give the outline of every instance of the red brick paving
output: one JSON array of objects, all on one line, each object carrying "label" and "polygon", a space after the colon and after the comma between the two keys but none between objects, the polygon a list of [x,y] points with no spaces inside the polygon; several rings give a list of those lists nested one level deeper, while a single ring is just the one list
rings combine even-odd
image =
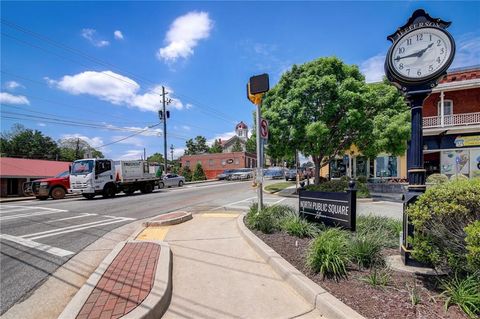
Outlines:
[{"label": "red brick paving", "polygon": [[180,217],[181,217],[187,214],[186,212],[174,212],[170,213],[164,214],[152,220],[155,221],[160,220],[158,221],[169,219],[174,219]]},{"label": "red brick paving", "polygon": [[105,319],[118,318],[128,313],[140,304],[147,297],[153,286],[156,268],[161,246],[151,243],[127,243],[115,258],[103,275],[90,295],[76,318],[79,319]]}]

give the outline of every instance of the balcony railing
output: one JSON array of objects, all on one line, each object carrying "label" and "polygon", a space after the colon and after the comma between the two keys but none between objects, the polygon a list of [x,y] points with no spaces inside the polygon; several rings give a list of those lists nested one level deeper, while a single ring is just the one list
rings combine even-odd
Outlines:
[{"label": "balcony railing", "polygon": [[475,112],[473,113],[462,113],[450,115],[444,115],[443,120],[443,126],[442,124],[442,120],[441,116],[423,117],[423,127],[426,128],[445,127],[467,125],[480,124],[480,112]]}]

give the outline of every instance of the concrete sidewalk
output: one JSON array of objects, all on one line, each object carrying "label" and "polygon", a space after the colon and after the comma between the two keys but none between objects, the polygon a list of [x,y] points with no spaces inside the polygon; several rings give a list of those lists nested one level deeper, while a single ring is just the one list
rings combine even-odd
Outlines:
[{"label": "concrete sidewalk", "polygon": [[194,215],[193,220],[177,225],[169,227],[164,240],[168,243],[172,250],[173,256],[173,293],[170,306],[163,318],[309,318],[321,318],[320,314],[288,284],[277,275],[274,271],[252,248],[241,235],[237,226],[238,212],[207,212]]}]

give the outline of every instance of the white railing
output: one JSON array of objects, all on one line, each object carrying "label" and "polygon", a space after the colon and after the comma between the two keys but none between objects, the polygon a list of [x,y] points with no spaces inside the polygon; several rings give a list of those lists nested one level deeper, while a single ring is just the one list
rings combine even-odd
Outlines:
[{"label": "white railing", "polygon": [[447,126],[454,126],[465,125],[480,124],[480,112],[476,112],[472,113],[462,113],[450,115],[445,115],[443,119],[443,126],[441,116],[423,117],[423,128],[429,128]]}]

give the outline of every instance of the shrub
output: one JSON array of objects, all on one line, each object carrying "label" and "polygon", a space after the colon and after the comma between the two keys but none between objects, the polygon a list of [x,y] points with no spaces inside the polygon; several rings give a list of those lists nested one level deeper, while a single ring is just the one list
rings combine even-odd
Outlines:
[{"label": "shrub", "polygon": [[390,248],[394,248],[399,246],[399,235],[402,230],[402,222],[395,219],[382,216],[368,215],[366,216],[358,216],[356,222],[357,234],[360,236],[371,236],[375,237],[379,239],[382,245]]},{"label": "shrub", "polygon": [[368,182],[368,178],[365,176],[361,176],[357,177],[357,179],[358,183],[365,184]]},{"label": "shrub", "polygon": [[206,180],[206,176],[202,166],[201,163],[197,163],[195,169],[195,170],[193,173],[192,179],[193,181],[197,181]]},{"label": "shrub", "polygon": [[336,228],[331,228],[319,234],[310,244],[307,254],[307,264],[310,269],[316,273],[320,272],[324,278],[333,278],[337,280],[347,277],[347,269],[346,267],[349,260],[347,249],[347,236],[346,232]]},{"label": "shrub", "polygon": [[[345,178],[347,179],[333,180],[322,183],[318,185],[310,185],[305,188],[311,191],[334,192],[344,192],[349,188],[348,184],[349,178]],[[365,183],[356,182],[357,193],[357,197],[362,198],[371,197],[367,187]]]},{"label": "shrub", "polygon": [[427,179],[426,180],[427,183],[434,184],[441,184],[447,182],[448,182],[448,176],[444,174],[441,174],[436,173],[429,175]]},{"label": "shrub", "polygon": [[375,234],[365,234],[361,235],[357,234],[350,240],[348,249],[351,261],[356,263],[360,267],[369,268],[372,266],[381,265],[385,264],[381,253],[382,249],[382,242],[380,238]]},{"label": "shrub", "polygon": [[309,222],[305,219],[298,216],[289,216],[291,217],[286,217],[283,221],[281,225],[282,230],[286,231],[290,235],[302,238],[309,237],[315,237],[319,233],[319,229],[313,224]]},{"label": "shrub", "polygon": [[446,310],[452,304],[457,304],[470,318],[477,318],[480,313],[480,277],[479,273],[475,273],[464,278],[460,278],[456,275],[450,280],[442,282],[442,287],[445,291],[441,295],[446,297],[445,306]]},{"label": "shrub", "polygon": [[447,267],[454,270],[465,271],[468,265],[466,259],[467,252],[465,239],[466,235],[465,227],[480,219],[480,180],[467,180],[440,184],[427,190],[415,203],[408,208],[407,212],[415,228],[412,257],[418,260],[432,265],[436,267]]},{"label": "shrub", "polygon": [[192,181],[192,172],[189,166],[184,166],[182,169],[182,176],[186,177],[185,178],[185,181],[188,182]]},{"label": "shrub", "polygon": [[455,174],[450,176],[450,181],[463,180],[468,180],[468,177],[462,174]]},{"label": "shrub", "polygon": [[465,239],[467,252],[467,261],[471,271],[480,271],[480,221],[476,221],[469,225],[464,229],[467,235]]},{"label": "shrub", "polygon": [[291,207],[286,205],[282,205],[266,206],[258,213],[258,206],[256,203],[251,206],[249,211],[246,217],[246,222],[247,226],[253,229],[258,230],[264,233],[272,233],[281,229],[281,225],[284,218],[293,214],[296,214],[295,210]]}]

